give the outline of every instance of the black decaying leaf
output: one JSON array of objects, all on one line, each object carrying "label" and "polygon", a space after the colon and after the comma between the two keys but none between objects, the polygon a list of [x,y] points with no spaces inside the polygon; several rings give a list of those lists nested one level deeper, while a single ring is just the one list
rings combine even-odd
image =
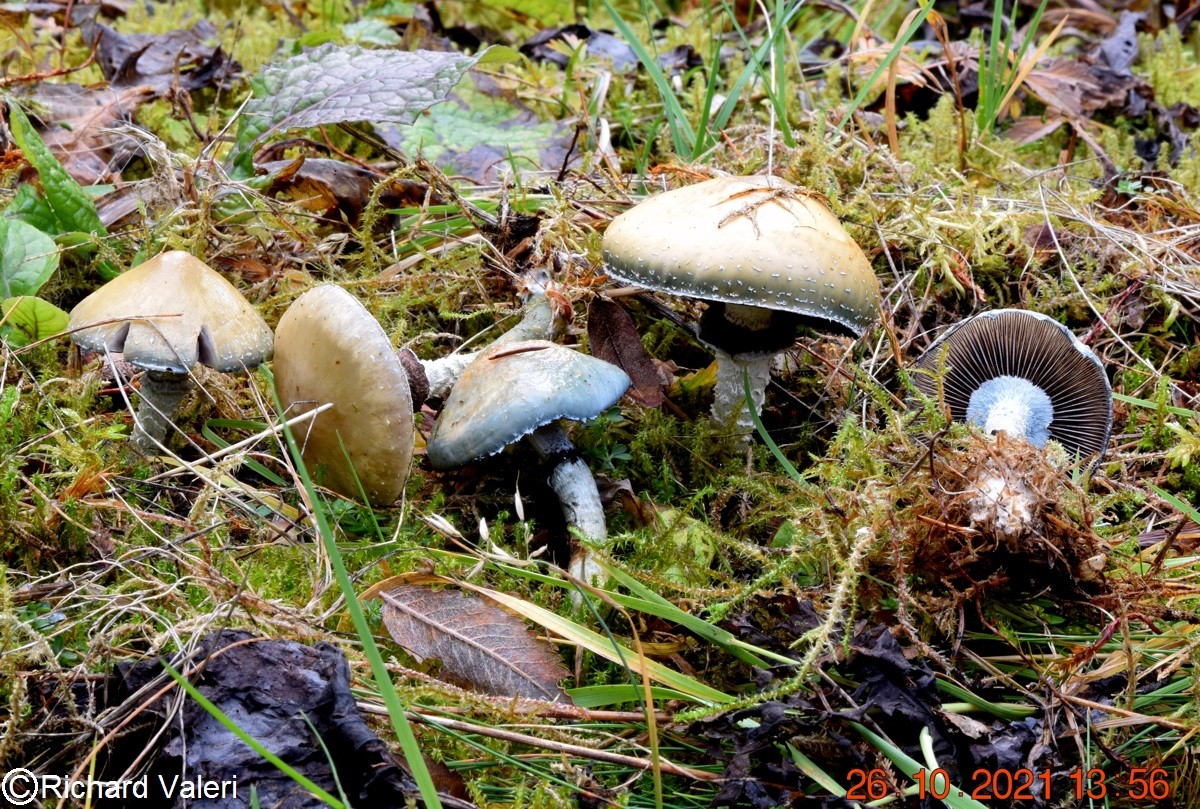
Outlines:
[{"label": "black decaying leaf", "polygon": [[[416,799],[418,789],[412,778],[398,765],[386,742],[373,733],[359,712],[350,689],[350,668],[342,652],[328,642],[309,646],[290,641],[255,638],[245,631],[223,630],[203,637],[192,660],[202,664],[191,677],[198,690],[252,736],[300,773],[331,794],[343,794],[356,806],[406,806]],[[149,805],[165,807],[240,807],[250,805],[247,793],[252,785],[262,806],[312,806],[315,800],[287,774],[267,762],[191,698],[178,705],[175,691],[160,690],[166,678],[160,660],[150,659],[130,665],[120,663],[107,688],[101,691],[102,707],[132,711],[136,717],[113,744],[105,746],[97,762],[96,778],[117,778],[129,767],[145,765]],[[238,783],[239,793],[210,800],[197,800],[181,789],[181,780],[199,778],[211,783]],[[442,793],[442,806],[469,809],[474,804]],[[130,806],[129,798],[96,801],[96,807]],[[148,702],[145,693],[161,695]],[[172,795],[164,793],[174,783]]]},{"label": "black decaying leaf", "polygon": [[442,678],[469,685],[479,691],[498,696],[557,701],[570,701],[557,683],[569,675],[558,657],[548,645],[536,638],[523,621],[490,602],[447,588],[438,589],[414,584],[402,584],[383,592],[383,622],[392,638],[420,662],[430,658],[440,660]]},{"label": "black decaying leaf", "polygon": [[1019,310],[1004,310],[983,314],[958,323],[928,349],[916,364],[916,368],[928,372],[913,375],[918,391],[935,398],[937,394],[936,374],[945,362],[944,394],[954,420],[965,422],[971,395],[984,383],[999,376],[1012,376],[1028,380],[1047,394],[1054,409],[1048,434],[1069,450],[1084,456],[1103,451],[1107,445],[1112,416],[1112,397],[1105,372],[1094,355],[1063,326],[1046,317]]}]

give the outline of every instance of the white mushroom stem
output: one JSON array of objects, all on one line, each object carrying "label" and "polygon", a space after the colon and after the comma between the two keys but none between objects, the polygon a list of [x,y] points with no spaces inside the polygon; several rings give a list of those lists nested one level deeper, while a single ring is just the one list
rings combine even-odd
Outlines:
[{"label": "white mushroom stem", "polygon": [[989,463],[987,468],[978,473],[970,485],[971,496],[968,502],[971,526],[989,530],[1002,539],[1015,541],[1033,529],[1038,510],[1038,498],[1025,481],[1022,471],[1003,469]]},{"label": "white mushroom stem", "polygon": [[444,398],[467,366],[475,359],[478,352],[453,353],[435,360],[420,360],[421,364],[425,372],[429,385],[428,396],[432,398]]},{"label": "white mushroom stem", "polygon": [[181,400],[191,387],[189,375],[163,371],[145,370],[140,385],[140,401],[135,417],[135,427],[132,439],[133,446],[145,454],[153,454],[164,441],[173,416]]},{"label": "white mushroom stem", "polygon": [[753,417],[745,406],[744,373],[749,373],[750,391],[756,414],[760,414],[765,400],[765,390],[770,378],[770,371],[774,355],[740,355],[736,358],[721,349],[715,349],[717,364],[716,380],[712,410],[712,417],[719,425],[729,425],[737,419],[733,425],[737,435],[748,436],[754,429]]},{"label": "white mushroom stem", "polygon": [[[608,541],[605,516],[593,475],[584,461],[577,456],[570,440],[558,422],[553,422],[537,429],[527,437],[542,460],[555,457],[566,458],[555,466],[549,477],[549,484],[558,497],[568,527],[576,530],[592,544],[603,545]],[[573,549],[568,572],[580,580],[593,584],[602,584],[605,578],[603,571],[590,556],[585,544]]]},{"label": "white mushroom stem", "polygon": [[1052,400],[1042,388],[1023,378],[1011,376],[998,376],[985,382],[971,394],[966,414],[968,423],[979,425],[991,435],[1003,431],[1014,437],[1019,436],[1040,449],[1049,439],[1049,428],[1054,416]]},{"label": "white mushroom stem", "polygon": [[[565,323],[545,296],[538,296],[526,305],[522,320],[510,330],[495,340],[488,346],[507,342],[538,339],[553,340]],[[428,398],[444,398],[467,367],[480,354],[480,351],[453,354],[434,360],[421,360],[429,385]]]}]

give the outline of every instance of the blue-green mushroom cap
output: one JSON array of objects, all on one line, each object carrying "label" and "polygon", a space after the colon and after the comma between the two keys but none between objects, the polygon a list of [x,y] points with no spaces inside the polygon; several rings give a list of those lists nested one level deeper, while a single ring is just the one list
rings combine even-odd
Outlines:
[{"label": "blue-green mushroom cap", "polygon": [[484,350],[464,371],[449,394],[428,441],[427,456],[435,469],[453,468],[500,452],[503,448],[543,426],[560,419],[589,421],[617,402],[632,383],[628,375],[618,366],[547,341],[532,340],[502,343]]}]

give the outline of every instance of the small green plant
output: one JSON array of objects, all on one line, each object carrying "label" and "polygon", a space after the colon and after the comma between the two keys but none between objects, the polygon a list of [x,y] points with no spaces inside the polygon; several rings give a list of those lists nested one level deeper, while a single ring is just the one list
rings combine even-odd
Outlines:
[{"label": "small green plant", "polygon": [[987,47],[979,47],[979,86],[976,110],[976,125],[978,134],[991,133],[1006,107],[1038,55],[1046,49],[1056,36],[1058,29],[1044,41],[1033,58],[1026,62],[1025,57],[1030,48],[1049,0],[1042,0],[1027,27],[1027,34],[1013,51],[1020,3],[1014,3],[1009,18],[1005,19],[1003,14],[1004,0],[994,0],[993,20]]}]

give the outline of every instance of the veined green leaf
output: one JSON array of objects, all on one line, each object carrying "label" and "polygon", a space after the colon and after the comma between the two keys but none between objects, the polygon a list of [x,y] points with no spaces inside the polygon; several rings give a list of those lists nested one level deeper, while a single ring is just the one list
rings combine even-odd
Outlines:
[{"label": "veined green leaf", "polygon": [[328,44],[264,68],[251,80],[252,96],[243,108],[231,161],[239,177],[253,176],[252,153],[257,144],[268,137],[293,129],[365,121],[410,125],[426,109],[445,100],[449,92],[478,58],[452,53],[417,50],[409,52],[378,50]]},{"label": "veined green leaf", "polygon": [[59,262],[58,247],[49,236],[36,228],[20,220],[0,217],[0,297],[9,298],[35,294],[57,269]]},{"label": "veined green leaf", "polygon": [[8,343],[16,348],[47,338],[68,329],[69,317],[67,313],[47,301],[31,296],[19,296],[9,298],[0,303],[3,312],[4,336]]},{"label": "veined green leaf", "polygon": [[26,158],[39,174],[46,202],[53,213],[60,233],[81,232],[102,236],[107,235],[107,231],[101,220],[90,195],[65,170],[42,140],[20,107],[10,103],[10,125],[14,140]]}]

